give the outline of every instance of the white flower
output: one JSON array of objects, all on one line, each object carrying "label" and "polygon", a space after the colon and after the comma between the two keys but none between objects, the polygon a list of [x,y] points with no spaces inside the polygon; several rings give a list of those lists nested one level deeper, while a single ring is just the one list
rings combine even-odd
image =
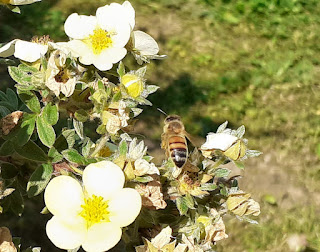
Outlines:
[{"label": "white flower", "polygon": [[201,146],[201,150],[218,150],[225,151],[231,147],[238,139],[237,137],[226,133],[209,133],[206,138],[206,142]]},{"label": "white flower", "polygon": [[146,33],[142,31],[135,31],[131,33],[132,45],[132,51],[131,51],[137,61],[137,63],[141,65],[144,62],[150,63],[150,59],[162,59],[166,57],[166,55],[157,55],[159,51],[159,47],[157,43],[151,36]]},{"label": "white flower", "polygon": [[96,16],[91,16],[79,15],[76,13],[71,14],[67,19],[64,26],[66,34],[72,39],[69,43],[69,47],[78,53],[80,62],[86,65],[90,65],[92,64],[100,70],[105,71],[111,69],[113,64],[119,62],[127,53],[126,49],[124,48],[128,41],[132,30],[135,24],[135,13],[133,8],[130,3],[127,1],[122,4],[114,3],[98,8],[96,12]]},{"label": "white flower", "polygon": [[138,159],[142,159],[144,155],[146,155],[147,150],[147,146],[145,146],[143,141],[140,141],[137,145],[137,138],[134,138],[131,142],[129,146],[128,152],[127,155],[127,159],[134,161]]},{"label": "white flower", "polygon": [[103,161],[86,166],[83,174],[83,188],[77,180],[71,177],[62,175],[52,179],[46,188],[44,196],[46,205],[50,212],[54,215],[48,222],[46,228],[47,234],[49,238],[58,248],[65,249],[74,249],[80,246],[86,251],[93,251],[98,252],[108,250],[116,245],[121,238],[122,232],[121,227],[127,226],[133,222],[139,213],[141,208],[141,198],[138,192],[131,188],[123,188],[125,177],[120,167],[109,161]]},{"label": "white flower", "polygon": [[127,122],[130,118],[128,113],[126,110],[126,106],[125,102],[121,100],[119,103],[115,103],[117,112],[112,113],[108,111],[103,111],[102,114],[102,122],[106,125],[106,129],[109,133],[114,134],[116,134],[120,129],[128,126],[128,122]]},{"label": "white flower", "polygon": [[48,67],[46,72],[47,78],[46,82],[46,86],[55,93],[56,96],[59,96],[60,92],[64,94],[67,98],[73,94],[77,80],[76,75],[71,70],[66,68],[65,63],[66,63],[67,55],[63,51],[57,50],[50,55],[48,62]]},{"label": "white flower", "polygon": [[0,2],[4,3],[5,4],[18,5],[22,5],[33,4],[31,3],[42,1],[40,0],[0,0]]},{"label": "white flower", "polygon": [[137,176],[142,176],[146,174],[155,174],[160,175],[160,173],[158,169],[154,164],[155,163],[150,163],[144,159],[140,158],[140,159],[135,160],[134,165],[134,174]]},{"label": "white flower", "polygon": [[13,55],[17,58],[31,63],[36,61],[40,59],[41,55],[45,55],[48,49],[48,44],[45,44],[33,42],[24,41],[19,39],[15,39],[7,44],[0,48],[0,57],[8,57]]}]

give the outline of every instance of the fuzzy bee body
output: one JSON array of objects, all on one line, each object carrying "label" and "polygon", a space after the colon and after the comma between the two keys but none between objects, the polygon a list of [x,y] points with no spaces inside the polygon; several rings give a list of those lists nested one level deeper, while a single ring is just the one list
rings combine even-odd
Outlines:
[{"label": "fuzzy bee body", "polygon": [[183,167],[186,163],[188,158],[188,150],[186,137],[187,135],[185,128],[179,116],[175,115],[169,115],[164,122],[165,123],[162,136],[161,135],[162,141],[161,147],[166,150],[166,154],[167,158],[171,158],[175,165],[178,170],[174,174],[179,175]]},{"label": "fuzzy bee body", "polygon": [[187,144],[186,142],[186,138],[181,136],[172,136],[168,138],[168,147],[170,155],[172,159],[177,167],[182,168],[186,162],[188,154]]}]

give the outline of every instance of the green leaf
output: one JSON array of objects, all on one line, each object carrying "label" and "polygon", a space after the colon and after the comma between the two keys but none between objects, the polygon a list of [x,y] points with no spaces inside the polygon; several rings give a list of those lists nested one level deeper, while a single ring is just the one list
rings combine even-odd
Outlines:
[{"label": "green leaf", "polygon": [[224,123],[219,126],[216,132],[217,133],[221,133],[226,129],[228,122],[229,121],[225,121]]},{"label": "green leaf", "polygon": [[86,165],[87,163],[86,159],[80,154],[79,154],[77,150],[73,149],[70,149],[62,151],[62,154],[66,160],[67,159],[70,162],[76,163],[82,165]]},{"label": "green leaf", "polygon": [[188,208],[193,209],[194,209],[194,201],[193,197],[189,194],[187,194],[184,198],[185,202],[188,207]]},{"label": "green leaf", "polygon": [[68,144],[66,139],[64,135],[62,134],[60,134],[57,138],[54,144],[54,146],[57,150],[59,152],[68,148]]},{"label": "green leaf", "polygon": [[41,193],[45,188],[49,181],[50,181],[53,170],[53,168],[51,164],[43,164],[37,168],[33,173],[30,178],[29,182],[27,184],[27,193],[29,198],[37,195]]},{"label": "green leaf", "polygon": [[15,190],[10,196],[9,198],[10,200],[10,207],[15,214],[19,216],[21,216],[23,212],[24,208],[24,204],[23,199],[19,190]]},{"label": "green leaf", "polygon": [[120,156],[126,156],[128,150],[128,146],[126,141],[124,140],[122,140],[119,144],[119,152]]},{"label": "green leaf", "polygon": [[19,131],[17,135],[13,140],[14,143],[19,145],[21,146],[27,143],[30,139],[30,138],[34,131],[35,126],[36,116],[35,114],[30,114],[24,113]]},{"label": "green leaf", "polygon": [[248,158],[251,157],[256,157],[261,155],[263,153],[257,150],[246,150],[246,153],[245,153]]},{"label": "green leaf", "polygon": [[21,64],[17,67],[9,66],[8,69],[10,75],[13,80],[22,85],[24,85],[28,86],[32,84],[32,75],[38,72],[38,71],[36,68],[32,67],[22,64]]},{"label": "green leaf", "polygon": [[43,108],[42,115],[43,119],[49,124],[51,125],[55,125],[58,121],[59,117],[58,109],[56,105],[51,105],[51,103],[49,103]]},{"label": "green leaf", "polygon": [[217,187],[217,185],[212,183],[204,183],[206,184],[202,184],[200,189],[204,191],[212,191],[216,189]]},{"label": "green leaf", "polygon": [[138,97],[135,99],[139,104],[143,105],[147,105],[152,106],[152,103],[146,99],[142,97]]},{"label": "green leaf", "polygon": [[112,102],[117,102],[122,98],[122,94],[120,90],[119,92],[118,92],[115,94],[114,95],[112,98]]},{"label": "green leaf", "polygon": [[68,130],[64,130],[62,133],[66,140],[68,144],[68,148],[72,148],[75,143],[76,138],[78,138],[76,133],[74,129],[70,129]]},{"label": "green leaf", "polygon": [[54,163],[62,161],[63,157],[64,156],[60,154],[55,147],[51,147],[48,153],[48,157],[52,158],[51,162]]},{"label": "green leaf", "polygon": [[98,126],[96,130],[97,133],[101,135],[104,135],[106,132],[106,126],[102,124]]},{"label": "green leaf", "polygon": [[82,146],[82,154],[84,157],[88,157],[90,153],[91,149],[93,145],[93,143],[89,137],[86,137]]},{"label": "green leaf", "polygon": [[188,207],[186,201],[184,197],[180,197],[176,199],[176,202],[177,208],[179,211],[180,215],[185,215],[187,212],[189,208]]},{"label": "green leaf", "polygon": [[29,109],[35,113],[39,114],[40,112],[41,107],[40,104],[38,97],[36,96],[34,92],[30,91],[23,91],[18,89],[18,93],[20,98]]},{"label": "green leaf", "polygon": [[18,107],[18,98],[16,94],[12,89],[8,88],[7,87],[6,94],[10,102],[14,107],[17,111]]},{"label": "green leaf", "polygon": [[238,161],[234,161],[234,164],[240,169],[244,170],[245,168],[245,167],[243,163],[244,162]]},{"label": "green leaf", "polygon": [[215,170],[214,175],[215,173],[215,176],[219,178],[220,177],[227,177],[231,172],[229,169],[225,168],[217,168],[219,169]]},{"label": "green leaf", "polygon": [[18,170],[16,166],[10,163],[6,162],[0,162],[1,172],[1,177],[4,179],[11,179],[18,175]]},{"label": "green leaf", "polygon": [[148,94],[151,94],[157,91],[160,87],[155,85],[147,85],[146,88]]},{"label": "green leaf", "polygon": [[7,115],[11,113],[11,111],[5,106],[1,106],[0,104],[0,114],[1,118],[6,116]]},{"label": "green leaf", "polygon": [[8,140],[6,141],[1,145],[0,150],[0,156],[8,156],[12,155],[15,151],[14,147],[11,141]]},{"label": "green leaf", "polygon": [[118,66],[117,71],[117,72],[120,78],[125,74],[125,66],[121,60]]},{"label": "green leaf", "polygon": [[242,138],[245,133],[245,126],[243,125],[239,127],[236,131],[236,135],[238,138]]},{"label": "green leaf", "polygon": [[142,177],[137,177],[133,180],[132,180],[133,182],[146,183],[153,181],[153,178],[150,176],[144,176]]},{"label": "green leaf", "polygon": [[20,14],[21,12],[19,7],[14,5],[7,5],[8,8],[14,13]]},{"label": "green leaf", "polygon": [[76,111],[75,114],[74,113],[76,119],[81,122],[85,122],[89,119],[89,115],[87,111],[83,109],[80,109]]},{"label": "green leaf", "polygon": [[42,143],[49,148],[53,146],[56,137],[55,132],[53,128],[43,117],[39,116],[36,121],[38,135]]},{"label": "green leaf", "polygon": [[32,141],[28,141],[24,146],[20,146],[16,145],[14,147],[15,151],[21,156],[27,159],[34,161],[42,162],[46,162],[48,159],[48,158],[44,151],[36,144]]},{"label": "green leaf", "polygon": [[221,186],[223,187],[220,189],[220,194],[223,196],[228,196],[228,191],[225,186]]}]

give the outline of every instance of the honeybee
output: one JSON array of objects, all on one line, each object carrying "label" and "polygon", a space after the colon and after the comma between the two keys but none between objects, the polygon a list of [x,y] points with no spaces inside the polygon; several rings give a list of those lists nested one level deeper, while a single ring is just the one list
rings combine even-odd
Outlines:
[{"label": "honeybee", "polygon": [[175,171],[172,173],[175,178],[181,173],[182,169],[187,162],[188,156],[187,137],[189,138],[188,134],[185,130],[184,124],[182,123],[181,118],[177,115],[168,115],[164,121],[163,133],[161,136],[162,143],[161,144],[161,148],[166,150],[166,154],[167,158],[171,157],[176,167]]}]

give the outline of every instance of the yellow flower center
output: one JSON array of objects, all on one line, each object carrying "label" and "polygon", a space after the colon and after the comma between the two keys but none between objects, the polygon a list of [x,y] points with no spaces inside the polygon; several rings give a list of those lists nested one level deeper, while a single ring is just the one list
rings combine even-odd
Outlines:
[{"label": "yellow flower center", "polygon": [[87,223],[87,227],[89,227],[93,225],[94,224],[102,222],[107,222],[111,221],[109,219],[108,202],[104,200],[101,196],[92,195],[91,199],[90,197],[85,199],[85,204],[80,206],[84,209],[80,212],[80,216],[84,218],[85,219]]},{"label": "yellow flower center", "polygon": [[89,38],[90,43],[94,54],[100,54],[102,50],[103,50],[111,46],[113,42],[111,38],[111,36],[112,34],[100,28],[96,28],[93,32],[93,35],[90,35]]}]

